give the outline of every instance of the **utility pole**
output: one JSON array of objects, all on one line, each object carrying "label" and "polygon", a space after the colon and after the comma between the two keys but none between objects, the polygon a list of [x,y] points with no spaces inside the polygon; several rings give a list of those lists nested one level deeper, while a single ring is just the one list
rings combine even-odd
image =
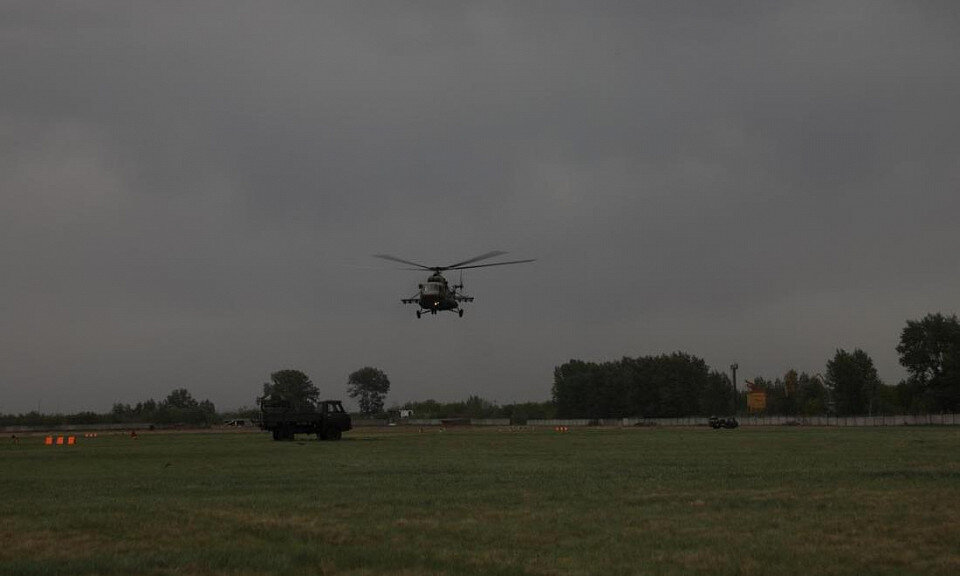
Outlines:
[{"label": "utility pole", "polygon": [[736,373],[739,367],[737,363],[734,363],[729,366],[732,372],[732,376],[733,400],[732,399],[733,407],[733,416],[736,416],[737,410],[737,384]]}]

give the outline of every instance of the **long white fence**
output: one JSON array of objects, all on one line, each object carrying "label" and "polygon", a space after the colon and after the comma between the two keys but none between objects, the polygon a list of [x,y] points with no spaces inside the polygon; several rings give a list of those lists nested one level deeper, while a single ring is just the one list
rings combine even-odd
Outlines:
[{"label": "long white fence", "polygon": [[[897,426],[926,425],[960,425],[960,414],[950,414],[865,416],[737,416],[740,426],[825,426],[848,427]],[[709,418],[703,417],[685,417],[683,418],[633,418],[611,419],[552,419],[528,420],[526,425],[533,426],[698,426],[707,426]]]},{"label": "long white fence", "polygon": [[[462,425],[467,424],[474,426],[509,426],[511,423],[509,418],[500,418],[498,419],[452,419],[454,424]],[[401,425],[412,426],[440,426],[445,424],[444,419],[422,419],[406,418],[396,422]]]},{"label": "long white fence", "polygon": [[24,425],[0,427],[0,433],[25,433],[47,431],[51,431],[55,432],[59,431],[68,432],[75,431],[79,432],[88,431],[114,431],[145,430],[151,427],[158,428],[173,428],[177,426],[173,425],[157,425],[150,423],[106,423],[102,424],[72,424],[28,426]]},{"label": "long white fence", "polygon": [[857,427],[926,425],[960,425],[960,414],[952,413],[950,414],[909,415],[870,416],[813,416],[801,417],[771,416],[761,417],[749,416],[738,419],[741,425],[795,425]]},{"label": "long white fence", "polygon": [[[917,426],[960,426],[960,412],[947,414],[862,416],[737,416],[739,426],[815,426],[848,427]],[[681,418],[624,418],[602,419],[528,419],[525,425],[535,427],[592,427],[694,426],[708,426],[708,417],[685,417]],[[163,429],[180,427],[175,425],[153,425],[149,423],[125,423],[121,424],[99,424],[44,426],[12,426],[0,427],[0,433],[23,433],[45,431],[123,430],[156,428]],[[409,426],[443,426],[442,419],[403,419],[397,424]],[[470,419],[469,424],[473,426],[511,426],[510,419]],[[385,419],[364,420],[358,419],[353,422],[356,427],[369,426],[386,426],[391,423]]]}]

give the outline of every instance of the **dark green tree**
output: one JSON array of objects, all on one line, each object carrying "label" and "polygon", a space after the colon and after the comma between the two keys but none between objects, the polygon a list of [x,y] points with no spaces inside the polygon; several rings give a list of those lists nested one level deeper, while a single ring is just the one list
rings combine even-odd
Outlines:
[{"label": "dark green tree", "polygon": [[899,391],[897,387],[881,384],[878,388],[873,410],[873,414],[894,414],[903,413],[903,407],[900,403],[899,398]]},{"label": "dark green tree", "polygon": [[779,413],[786,415],[797,415],[799,411],[799,375],[796,370],[791,369],[784,374],[782,382],[783,390],[783,398],[781,402]]},{"label": "dark green tree", "polygon": [[172,391],[159,405],[156,411],[155,418],[158,422],[169,423],[198,424],[209,424],[216,421],[217,417],[214,405],[209,400],[197,401],[187,389],[181,388]]},{"label": "dark green tree", "polygon": [[154,399],[149,399],[142,403],[137,403],[135,411],[139,417],[148,416],[152,418],[156,413],[158,409],[158,404]]},{"label": "dark green tree", "polygon": [[733,405],[733,391],[729,377],[714,371],[709,374],[705,382],[701,392],[699,402],[700,414],[705,415],[724,415],[730,413]]},{"label": "dark green tree", "polygon": [[800,414],[810,416],[827,414],[828,410],[829,398],[827,389],[819,376],[811,376],[806,373],[801,373],[798,378],[797,383],[798,390],[797,395],[797,401],[798,409]]},{"label": "dark green tree", "polygon": [[[800,376],[796,370],[790,369],[782,377],[772,382],[761,380],[764,384],[767,397],[765,413],[792,416],[800,413],[802,387]],[[805,377],[809,382],[809,376]]]},{"label": "dark green tree", "polygon": [[496,416],[499,408],[496,404],[476,395],[470,395],[464,403],[464,417],[473,418],[491,418]]},{"label": "dark green tree", "polygon": [[383,412],[384,399],[390,389],[390,382],[386,374],[377,368],[365,367],[349,374],[347,386],[349,396],[358,400],[361,413],[365,415],[379,414]]},{"label": "dark green tree", "polygon": [[826,382],[832,393],[836,412],[841,415],[852,415],[872,413],[876,405],[878,392],[881,384],[872,360],[863,350],[857,349],[850,353],[842,349],[838,349],[833,359],[828,361],[826,369]]},{"label": "dark green tree", "polygon": [[172,391],[163,402],[169,407],[180,409],[188,409],[197,408],[199,403],[195,400],[187,389],[181,388]]},{"label": "dark green tree", "polygon": [[110,413],[113,421],[118,423],[128,421],[131,419],[134,414],[134,409],[128,404],[118,403],[114,403]]},{"label": "dark green tree", "polygon": [[315,404],[319,398],[319,390],[305,373],[299,370],[285,369],[271,374],[271,382],[263,383],[263,398],[269,398],[275,400],[283,400],[299,404]]},{"label": "dark green tree", "polygon": [[556,368],[554,372],[553,399],[557,406],[558,416],[568,418],[591,417],[595,415],[599,405],[599,400],[597,392],[600,386],[601,374],[601,366],[595,363],[589,363],[578,360],[572,360]]},{"label": "dark green tree", "polygon": [[946,316],[938,313],[928,315],[920,321],[908,321],[902,332],[897,350],[900,356],[900,363],[908,370],[909,376],[906,385],[899,387],[901,394],[908,393],[918,394],[921,398],[906,398],[908,406],[924,408],[935,411],[960,411],[960,323],[956,315]]},{"label": "dark green tree", "polygon": [[199,402],[198,408],[203,422],[208,423],[219,422],[219,417],[216,411],[215,406],[208,398]]}]

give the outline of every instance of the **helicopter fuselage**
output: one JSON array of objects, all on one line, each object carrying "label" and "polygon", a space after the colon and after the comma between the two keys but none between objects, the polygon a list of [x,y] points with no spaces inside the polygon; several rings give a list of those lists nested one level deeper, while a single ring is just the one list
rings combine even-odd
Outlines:
[{"label": "helicopter fuselage", "polygon": [[[410,265],[418,269],[434,272],[425,283],[421,283],[417,294],[409,298],[400,299],[403,304],[416,304],[421,308],[415,312],[420,318],[424,310],[434,315],[441,311],[455,311],[461,318],[465,312],[459,303],[466,302],[473,302],[474,298],[462,294],[463,284],[462,270],[533,262],[533,259],[518,260],[485,264],[473,264],[476,262],[504,254],[502,251],[494,251],[446,266],[430,266],[384,254],[376,254],[374,257]],[[451,286],[443,276],[442,271],[461,270],[460,282]]]},{"label": "helicopter fuselage", "polygon": [[420,284],[418,294],[414,297],[401,300],[406,304],[417,304],[422,310],[417,312],[418,318],[424,310],[434,315],[441,311],[453,311],[462,316],[464,311],[460,306],[460,302],[472,302],[474,298],[463,295],[457,291],[463,286],[461,284],[450,286],[445,278],[440,273],[435,273],[428,278],[426,282]]},{"label": "helicopter fuselage", "polygon": [[428,278],[426,282],[419,285],[419,304],[422,309],[434,311],[455,310],[459,308],[459,304],[456,295],[456,290],[451,290],[445,278],[439,274],[434,274]]}]

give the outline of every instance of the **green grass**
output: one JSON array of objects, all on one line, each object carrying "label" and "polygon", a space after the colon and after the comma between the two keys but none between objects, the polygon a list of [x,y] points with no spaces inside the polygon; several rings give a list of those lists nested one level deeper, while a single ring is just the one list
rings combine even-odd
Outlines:
[{"label": "green grass", "polygon": [[960,574],[960,428],[814,429],[782,428],[717,431],[705,429],[576,429],[562,435],[550,430],[352,431],[340,442],[272,442],[267,434],[143,434],[136,440],[117,435],[84,440],[76,447],[42,446],[42,438],[25,438],[21,445],[0,444],[0,575],[166,574],[453,574]]}]

